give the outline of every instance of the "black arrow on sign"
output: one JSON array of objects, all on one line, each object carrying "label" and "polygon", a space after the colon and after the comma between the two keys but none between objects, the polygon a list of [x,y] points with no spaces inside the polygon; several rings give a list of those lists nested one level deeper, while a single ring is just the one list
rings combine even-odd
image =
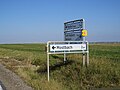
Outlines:
[{"label": "black arrow on sign", "polygon": [[53,49],[57,48],[53,46],[52,49]]}]

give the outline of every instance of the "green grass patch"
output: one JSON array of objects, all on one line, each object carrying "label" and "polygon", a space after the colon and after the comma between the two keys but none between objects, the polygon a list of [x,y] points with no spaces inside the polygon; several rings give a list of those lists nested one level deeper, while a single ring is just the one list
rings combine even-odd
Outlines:
[{"label": "green grass patch", "polygon": [[86,90],[94,88],[116,87],[120,87],[120,44],[91,44],[90,47],[90,65],[87,67],[83,67],[82,62],[82,54],[67,54],[67,61],[64,65],[63,60],[63,55],[51,55],[50,58],[50,82],[47,82],[47,76],[46,57],[46,53],[45,49],[46,45],[44,44],[1,44],[0,47],[0,62],[5,65],[10,69],[20,76],[27,84],[32,86],[35,90]]}]

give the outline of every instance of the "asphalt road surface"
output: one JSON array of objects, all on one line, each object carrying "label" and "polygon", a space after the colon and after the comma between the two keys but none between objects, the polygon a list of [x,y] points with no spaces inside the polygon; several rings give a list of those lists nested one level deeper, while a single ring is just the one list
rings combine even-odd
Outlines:
[{"label": "asphalt road surface", "polygon": [[29,86],[28,86],[23,82],[21,78],[11,71],[7,69],[2,65],[0,63],[0,90],[34,90]]}]

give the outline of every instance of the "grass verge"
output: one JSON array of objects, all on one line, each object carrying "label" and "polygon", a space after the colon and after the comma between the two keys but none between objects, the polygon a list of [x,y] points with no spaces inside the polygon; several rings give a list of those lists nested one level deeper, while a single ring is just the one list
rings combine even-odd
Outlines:
[{"label": "grass verge", "polygon": [[120,44],[91,44],[90,47],[90,63],[89,67],[83,67],[82,64],[82,55],[80,54],[68,54],[67,57],[67,61],[65,65],[63,62],[63,55],[51,55],[50,60],[50,82],[47,82],[46,62],[46,57],[45,44],[4,44],[0,45],[0,62],[20,76],[27,84],[31,86],[36,90],[86,90],[94,88],[116,87],[120,87],[120,67],[119,69],[120,63]]}]

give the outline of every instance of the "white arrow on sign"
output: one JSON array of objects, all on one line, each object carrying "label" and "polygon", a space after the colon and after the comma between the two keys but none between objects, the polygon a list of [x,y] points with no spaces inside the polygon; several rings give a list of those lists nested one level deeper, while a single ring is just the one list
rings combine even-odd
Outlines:
[{"label": "white arrow on sign", "polygon": [[50,44],[50,49],[51,53],[53,51],[66,51],[79,50],[86,50],[86,44],[56,44],[54,45],[53,43],[51,46]]}]

